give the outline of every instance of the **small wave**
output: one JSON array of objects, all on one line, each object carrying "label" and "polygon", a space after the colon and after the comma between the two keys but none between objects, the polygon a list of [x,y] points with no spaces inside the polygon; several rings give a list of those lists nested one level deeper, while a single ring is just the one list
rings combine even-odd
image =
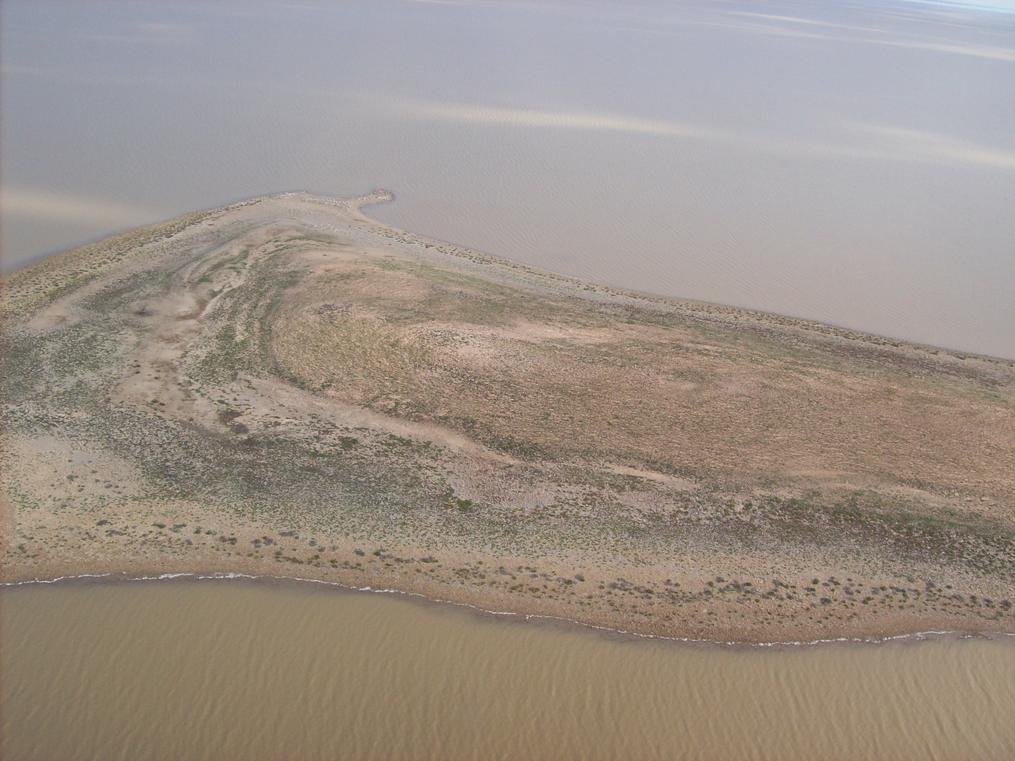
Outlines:
[{"label": "small wave", "polygon": [[595,631],[635,638],[701,645],[746,648],[810,647],[837,643],[874,644],[898,641],[921,641],[944,638],[970,639],[1003,637],[1015,639],[1015,632],[1000,632],[980,633],[957,630],[929,630],[892,635],[861,637],[845,637],[763,642],[749,642],[733,640],[721,640],[654,634],[610,627],[555,615],[493,610],[469,603],[426,596],[421,593],[391,588],[375,588],[371,586],[353,586],[333,581],[295,576],[233,572],[221,572],[206,574],[187,572],[170,572],[157,575],[134,576],[122,573],[110,573],[67,575],[44,579],[31,579],[18,581],[0,582],[0,588],[65,583],[83,580],[114,580],[132,582],[153,582],[185,579],[198,581],[215,580],[279,581],[317,584],[347,591],[405,596],[440,605],[450,605],[468,609],[488,615],[512,617],[527,621],[543,621],[568,624]]}]

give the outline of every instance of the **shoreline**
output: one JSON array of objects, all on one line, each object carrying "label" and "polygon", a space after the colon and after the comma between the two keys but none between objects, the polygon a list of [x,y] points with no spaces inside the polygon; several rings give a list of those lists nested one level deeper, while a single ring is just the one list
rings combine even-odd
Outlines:
[{"label": "shoreline", "polygon": [[[361,196],[341,199],[351,203],[353,207],[366,221],[438,247],[442,246],[461,250],[485,259],[489,264],[517,269],[542,277],[565,281],[577,286],[591,285],[603,291],[650,303],[657,302],[675,308],[699,306],[704,309],[728,310],[748,316],[781,324],[790,324],[820,333],[829,331],[836,336],[873,343],[889,343],[894,346],[903,346],[935,354],[943,352],[959,359],[971,358],[983,361],[1004,363],[1015,366],[1015,355],[1007,357],[916,341],[908,338],[880,333],[829,322],[816,318],[737,305],[639,290],[618,285],[585,279],[557,271],[544,269],[464,245],[427,236],[394,226],[363,213],[364,208],[392,203],[398,199],[392,190],[379,188]],[[301,194],[317,195],[308,191],[286,191],[282,193],[248,199],[255,202],[261,198]]]},{"label": "shoreline", "polygon": [[[986,431],[1004,447],[1003,401],[1015,386],[1015,361],[930,347],[767,312],[646,294],[582,281],[400,230],[367,217],[361,208],[393,198],[387,190],[349,199],[283,192],[194,213],[47,258],[14,273],[3,306],[27,357],[20,383],[51,355],[34,356],[39,336],[72,357],[81,341],[60,344],[66,326],[110,325],[136,353],[128,364],[116,348],[87,399],[91,410],[108,409],[122,430],[109,429],[102,415],[78,430],[76,400],[54,424],[47,390],[2,412],[18,432],[10,437],[6,545],[0,575],[9,584],[100,571],[127,576],[202,573],[300,579],[350,589],[381,587],[427,600],[512,616],[569,622],[591,629],[676,641],[751,644],[835,641],[883,641],[933,630],[1011,635],[1010,478],[997,471],[1003,457],[987,453],[972,489],[962,467],[935,477],[905,445],[871,471],[823,421],[854,416],[857,436],[877,436],[863,420],[891,416],[914,400],[959,407],[980,405]],[[230,299],[282,289],[255,318],[234,327],[269,348],[223,365],[211,347]],[[712,433],[713,416],[700,417],[705,439],[674,439],[658,420],[686,420],[713,405],[721,418],[749,422],[774,401],[776,415],[743,444],[739,425]],[[427,403],[427,388],[411,385],[435,368],[485,380],[493,395],[451,414],[445,407],[462,395],[452,384]],[[576,398],[558,379],[592,369],[616,388],[592,380],[581,388],[599,405],[627,404],[608,420],[585,408],[550,426]],[[779,421],[799,415],[800,379],[820,384],[812,405],[835,405],[845,387],[863,392],[795,429]],[[881,394],[870,379],[895,383],[905,396],[858,416],[854,409]],[[795,461],[815,441],[823,447],[788,477],[756,463]],[[927,437],[925,408],[892,427]],[[762,396],[738,412],[744,390],[783,388],[785,397]],[[145,450],[152,424],[175,454]],[[646,379],[666,392],[647,400],[629,389]],[[548,356],[567,369],[540,378]],[[598,436],[605,442],[575,449],[573,439]],[[213,475],[159,477],[193,467]],[[311,576],[273,573],[297,564]],[[135,292],[122,283],[166,283]],[[337,329],[341,341],[312,347]],[[970,447],[948,439],[958,458]],[[416,303],[429,288],[434,308]],[[538,401],[526,409],[517,388]],[[892,456],[913,476],[888,467]],[[476,422],[493,403],[494,419]]]},{"label": "shoreline", "polygon": [[874,343],[887,343],[936,354],[943,352],[960,360],[967,358],[1015,366],[1015,355],[1008,357],[918,341],[904,337],[885,334],[825,321],[821,319],[725,303],[639,290],[609,283],[586,280],[579,277],[527,264],[451,241],[433,238],[398,227],[369,216],[362,209],[393,203],[398,199],[394,191],[377,187],[368,193],[357,196],[334,196],[303,190],[292,190],[239,198],[218,206],[183,213],[137,227],[118,228],[75,242],[69,247],[41,253],[8,270],[0,270],[0,282],[61,256],[137,232],[161,227],[198,214],[230,210],[266,200],[296,196],[307,196],[340,202],[359,214],[365,221],[434,246],[463,251],[482,258],[488,264],[516,269],[541,277],[568,282],[575,286],[591,285],[603,291],[650,303],[657,302],[674,308],[699,306],[705,309],[727,310],[762,320],[791,324],[817,332],[831,331],[835,336]]},{"label": "shoreline", "polygon": [[995,641],[1015,640],[1015,631],[995,630],[925,630],[896,634],[859,637],[833,637],[810,640],[767,641],[711,640],[617,629],[589,622],[553,615],[494,610],[455,600],[432,598],[417,592],[393,588],[355,587],[332,581],[307,577],[229,572],[176,571],[152,575],[136,575],[114,572],[72,575],[0,582],[0,590],[24,587],[92,583],[113,585],[146,582],[170,582],[197,583],[207,581],[280,584],[297,586],[320,585],[341,593],[390,595],[437,609],[449,606],[468,610],[492,622],[498,619],[509,619],[518,623],[534,623],[538,625],[560,625],[572,630],[618,637],[632,641],[643,640],[665,642],[685,646],[704,646],[730,650],[771,650],[846,645],[878,645],[887,643],[977,639]]}]

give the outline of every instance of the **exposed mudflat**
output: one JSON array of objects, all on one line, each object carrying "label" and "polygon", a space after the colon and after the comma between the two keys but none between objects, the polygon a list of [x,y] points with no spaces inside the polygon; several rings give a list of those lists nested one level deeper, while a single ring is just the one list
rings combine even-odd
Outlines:
[{"label": "exposed mudflat", "polygon": [[92,572],[233,571],[318,578],[356,586],[389,587],[496,609],[552,615],[627,630],[724,641],[780,641],[891,634],[930,629],[1015,631],[1015,362],[914,345],[786,317],[625,292],[540,272],[379,224],[362,215],[361,205],[387,199],[378,193],[349,201],[287,193],[192,215],[67,252],[11,275],[2,298],[5,543],[1,576],[8,580]]}]

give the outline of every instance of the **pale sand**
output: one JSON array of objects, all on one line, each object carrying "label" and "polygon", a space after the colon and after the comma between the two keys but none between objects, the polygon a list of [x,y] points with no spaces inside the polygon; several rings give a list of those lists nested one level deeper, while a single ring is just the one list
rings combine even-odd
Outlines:
[{"label": "pale sand", "polygon": [[382,192],[347,202],[289,193],[193,215],[68,252],[11,275],[4,293],[4,550],[1,571],[4,581],[86,574],[240,573],[321,579],[352,587],[389,588],[492,610],[551,616],[622,630],[693,639],[758,642],[888,636],[926,630],[1012,631],[1015,586],[1015,362],[913,345],[787,317],[631,293],[545,273],[378,224],[361,214],[360,206],[387,198]]}]

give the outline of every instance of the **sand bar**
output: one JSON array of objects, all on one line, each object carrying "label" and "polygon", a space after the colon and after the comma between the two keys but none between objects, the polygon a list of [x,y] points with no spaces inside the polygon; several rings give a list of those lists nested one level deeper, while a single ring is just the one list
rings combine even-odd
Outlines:
[{"label": "sand bar", "polygon": [[553,616],[622,630],[717,641],[765,642],[879,636],[926,630],[1013,631],[1015,587],[1015,362],[897,341],[789,317],[628,292],[547,273],[376,223],[361,208],[391,197],[383,191],[352,200],[288,193],[189,215],[70,251],[11,274],[2,293],[4,581],[93,573],[230,572],[321,579],[353,587],[390,588],[497,610]]}]

